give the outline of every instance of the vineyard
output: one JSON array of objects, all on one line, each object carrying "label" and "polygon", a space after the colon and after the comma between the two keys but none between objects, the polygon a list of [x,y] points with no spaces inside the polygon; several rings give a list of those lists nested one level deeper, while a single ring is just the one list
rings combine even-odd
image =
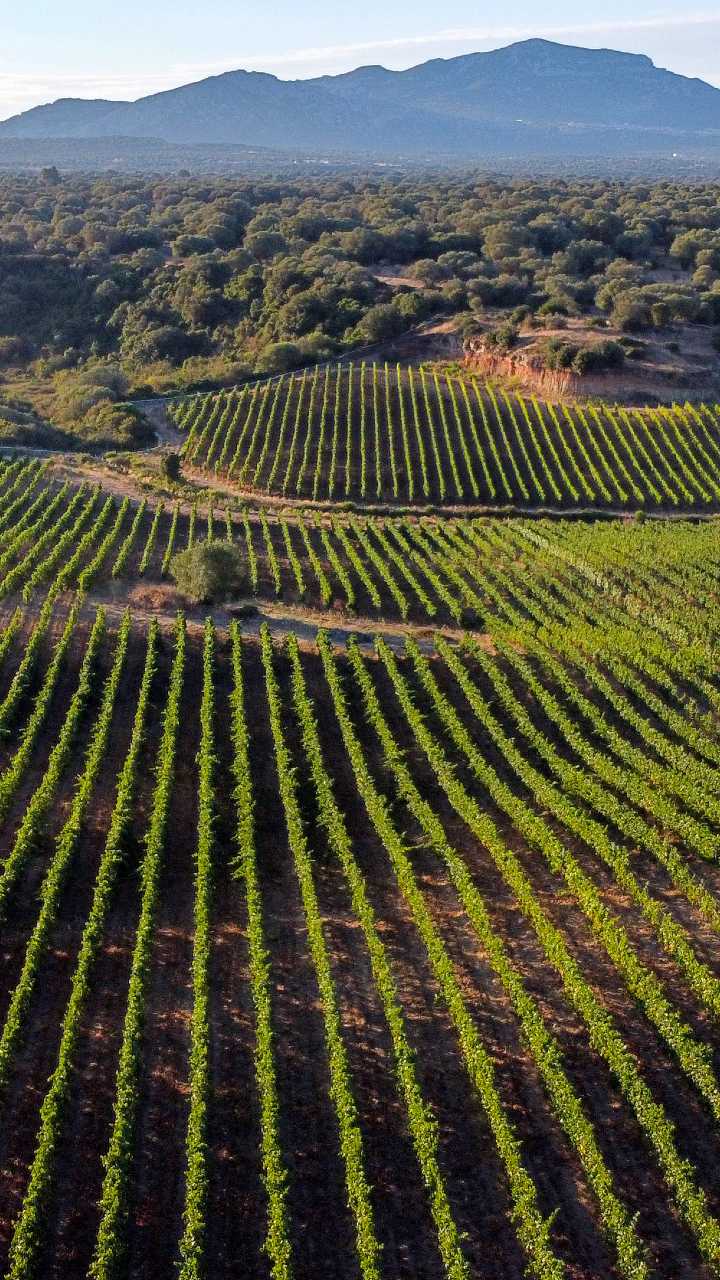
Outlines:
[{"label": "vineyard", "polygon": [[282,376],[236,390],[176,401],[170,412],[183,437],[184,467],[229,483],[240,491],[308,501],[405,506],[453,505],[497,508],[697,510],[717,509],[720,498],[720,415],[717,407],[687,405],[643,409],[554,404],[479,383],[476,378],[439,371],[355,362]]},{"label": "vineyard", "polygon": [[[720,537],[715,521],[537,519],[243,506],[218,491],[216,507],[120,493],[58,474],[49,459],[0,463],[0,915],[3,932],[0,1020],[0,1274],[14,1280],[259,1276],[274,1280],[491,1277],[644,1278],[720,1275],[720,960],[720,679]],[[455,484],[526,483],[621,481],[593,434],[510,400],[482,439],[470,410],[457,383],[417,387],[414,414],[411,377],[342,368],[267,384],[278,405],[256,409],[248,445],[238,444],[255,390],[196,402],[185,459],[231,474],[239,459],[257,458],[250,484],[278,491],[306,457],[298,493],[334,497],[394,494],[403,501],[459,497]],[[712,506],[714,415],[682,410],[658,416],[655,440],[675,441],[677,453],[651,449],[649,418],[597,416],[616,460],[627,458],[630,423],[636,467],[622,474],[663,506],[669,488]],[[240,547],[251,614],[236,620],[232,606],[186,607],[171,583],[174,552],[218,539]],[[522,466],[510,442],[511,409],[527,423]],[[298,396],[322,405],[304,438]],[[398,437],[373,442],[393,413]],[[589,463],[569,469],[581,440]]]},{"label": "vineyard", "polygon": [[709,570],[720,545],[715,523],[698,526],[688,522],[581,523],[481,518],[385,517],[294,510],[285,514],[121,499],[96,485],[60,483],[42,462],[17,462],[0,471],[0,615],[75,588],[103,604],[114,606],[138,585],[170,587],[169,564],[175,552],[207,540],[235,542],[243,558],[246,596],[264,604],[320,613],[330,611],[339,620],[397,621],[484,629],[493,615],[510,623],[531,621],[548,626],[584,615],[595,592],[602,593],[604,619],[662,612],[661,631],[669,636],[686,631],[690,603],[707,629],[716,617],[715,580]]}]

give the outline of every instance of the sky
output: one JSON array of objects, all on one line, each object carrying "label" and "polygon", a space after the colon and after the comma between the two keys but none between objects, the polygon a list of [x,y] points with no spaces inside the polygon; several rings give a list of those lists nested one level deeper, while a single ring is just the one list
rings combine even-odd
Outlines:
[{"label": "sky", "polygon": [[0,0],[3,39],[0,48],[0,119],[60,97],[132,99],[233,69],[268,71],[286,80],[339,72],[372,62],[398,70],[433,58],[495,48],[517,40],[536,36],[588,47],[606,47],[650,55],[657,65],[720,85],[720,2],[696,9],[691,2],[661,7],[638,0],[605,0],[602,5],[575,0],[517,0],[513,3],[421,0],[367,0],[351,6],[321,0],[273,0],[251,4],[233,0],[129,0]]}]

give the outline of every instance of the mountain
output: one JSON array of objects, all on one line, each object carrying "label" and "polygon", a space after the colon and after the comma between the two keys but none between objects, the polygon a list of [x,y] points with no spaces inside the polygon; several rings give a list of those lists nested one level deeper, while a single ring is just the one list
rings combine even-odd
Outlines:
[{"label": "mountain", "polygon": [[429,61],[401,72],[370,65],[340,75],[286,82],[266,73],[234,71],[127,103],[65,99],[24,113],[0,124],[0,138],[48,139],[155,138],[174,144],[235,144],[315,152],[470,156],[541,154],[667,154],[679,148],[695,152],[720,150],[720,90],[698,79],[690,79],[656,67],[649,57],[606,50],[589,50],[533,38],[490,52]]},{"label": "mountain", "polygon": [[0,124],[0,136],[26,138],[74,137],[87,128],[92,132],[100,128],[101,122],[119,107],[129,105],[123,102],[100,99],[94,100],[63,98],[53,103],[35,107]]},{"label": "mountain", "polygon": [[374,102],[397,106],[419,100],[434,112],[474,119],[538,124],[687,129],[720,129],[720,91],[700,80],[687,78],[656,67],[648,56],[567,46],[535,38],[490,52],[429,61],[403,72],[390,72],[380,67],[365,67],[341,76],[321,78],[318,82],[347,99],[372,95]]}]

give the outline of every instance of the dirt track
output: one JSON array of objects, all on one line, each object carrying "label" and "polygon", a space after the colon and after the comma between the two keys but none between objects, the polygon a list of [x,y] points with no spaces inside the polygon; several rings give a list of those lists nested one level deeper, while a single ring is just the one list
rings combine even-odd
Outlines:
[{"label": "dirt track", "polygon": [[[190,468],[184,473],[203,490],[210,488],[218,495],[254,504],[257,508],[335,513],[342,518],[344,513],[389,516],[402,513],[420,517],[432,515],[465,519],[489,516],[496,518],[604,520],[627,520],[637,517],[637,508],[605,508],[586,505],[565,508],[535,505],[527,507],[509,504],[501,506],[448,504],[442,506],[410,507],[406,504],[339,504],[327,501],[269,495],[250,489],[243,489],[212,476],[212,485],[207,484],[210,477],[199,469]],[[154,502],[158,497],[148,491],[132,473],[122,472],[107,464],[79,463],[70,455],[55,455],[54,470],[63,478],[77,478],[100,484],[108,491],[136,502],[146,499]],[[720,513],[713,511],[679,511],[673,508],[661,508],[642,513],[646,520],[707,522],[720,519]],[[180,511],[187,515],[193,507],[192,496],[180,499]]]},{"label": "dirt track", "polygon": [[[217,627],[227,628],[234,619],[244,636],[258,636],[263,625],[267,624],[272,634],[279,637],[295,634],[301,643],[314,645],[318,630],[325,629],[334,645],[344,646],[352,636],[362,645],[372,646],[376,635],[380,635],[393,649],[402,650],[408,637],[412,636],[423,651],[434,652],[433,636],[439,632],[449,639],[460,638],[462,633],[458,628],[420,626],[410,623],[393,623],[367,618],[357,618],[346,625],[336,625],[328,613],[261,602],[256,613],[248,617],[239,617],[233,614],[233,606],[207,608],[200,606],[184,610],[190,630],[200,631],[206,617],[211,616]],[[102,593],[92,593],[86,600],[83,612],[86,617],[94,616],[96,609],[101,605],[112,619],[118,620],[129,605],[136,620],[147,623],[155,619],[163,629],[172,630],[177,614],[171,609],[143,608],[130,599],[123,601],[112,600]]]}]

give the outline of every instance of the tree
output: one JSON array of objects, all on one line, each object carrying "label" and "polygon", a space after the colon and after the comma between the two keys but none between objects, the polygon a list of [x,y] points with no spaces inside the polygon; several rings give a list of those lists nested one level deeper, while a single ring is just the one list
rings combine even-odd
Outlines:
[{"label": "tree", "polygon": [[651,318],[649,305],[641,296],[633,292],[629,291],[618,296],[614,303],[612,311],[612,321],[621,329],[626,332],[635,332],[648,327],[651,322]]},{"label": "tree", "polygon": [[284,237],[277,232],[268,230],[252,233],[247,236],[245,242],[246,249],[259,261],[266,261],[286,251],[287,243]]},{"label": "tree", "polygon": [[572,368],[579,375],[605,372],[609,370],[622,368],[625,361],[625,351],[619,343],[610,340],[583,347],[578,350],[572,361]]},{"label": "tree", "polygon": [[360,340],[373,343],[395,337],[407,327],[405,320],[397,309],[390,304],[381,304],[369,309],[357,327],[357,332]]},{"label": "tree", "polygon": [[543,350],[543,357],[546,368],[553,370],[571,369],[580,351],[579,344],[559,338],[549,338],[545,344]]},{"label": "tree", "polygon": [[519,338],[519,332],[517,327],[513,323],[507,322],[502,325],[494,329],[488,331],[485,336],[485,345],[494,348],[506,353],[517,345]]},{"label": "tree", "polygon": [[160,468],[162,476],[168,481],[172,483],[177,483],[181,475],[181,462],[180,455],[176,452],[164,453],[161,457]]},{"label": "tree", "polygon": [[671,318],[670,308],[665,301],[657,301],[650,306],[650,313],[653,327],[657,329],[664,328],[670,324]]},{"label": "tree", "polygon": [[238,547],[227,542],[214,540],[197,543],[175,555],[170,562],[170,572],[181,594],[193,603],[218,603],[238,595],[246,586],[245,562]]},{"label": "tree", "polygon": [[707,246],[711,238],[708,232],[700,229],[693,229],[677,235],[670,246],[670,256],[675,258],[685,267],[692,265],[698,253]]},{"label": "tree", "polygon": [[296,367],[301,363],[302,357],[300,349],[295,343],[287,342],[279,342],[269,345],[259,356],[256,363],[256,372],[263,374],[273,374],[286,372]]},{"label": "tree", "polygon": [[428,312],[427,297],[424,291],[414,290],[398,294],[395,300],[394,305],[398,312],[407,322],[412,324],[424,319]]},{"label": "tree", "polygon": [[315,330],[325,318],[326,310],[322,299],[315,289],[296,294],[279,309],[277,318],[279,331],[290,338],[300,337]]},{"label": "tree", "polygon": [[449,273],[438,262],[433,259],[420,259],[413,264],[408,273],[413,278],[429,285],[435,284],[447,278]]},{"label": "tree", "polygon": [[528,230],[532,232],[536,244],[541,253],[549,255],[566,247],[570,238],[570,233],[566,224],[550,213],[544,213],[528,222]]},{"label": "tree", "polygon": [[178,325],[165,324],[155,328],[149,328],[123,342],[123,346],[129,357],[142,362],[165,360],[173,364],[181,364],[184,360],[205,350],[207,343],[206,337],[201,333],[187,332]]},{"label": "tree", "polygon": [[132,405],[100,402],[95,405],[80,419],[72,423],[72,431],[83,442],[96,448],[107,449],[133,449],[146,447],[154,441],[154,433],[147,419]]},{"label": "tree", "polygon": [[496,261],[501,261],[514,255],[521,248],[530,242],[530,237],[526,229],[521,225],[514,224],[508,221],[495,224],[488,229],[485,236],[484,248],[486,256]]}]

